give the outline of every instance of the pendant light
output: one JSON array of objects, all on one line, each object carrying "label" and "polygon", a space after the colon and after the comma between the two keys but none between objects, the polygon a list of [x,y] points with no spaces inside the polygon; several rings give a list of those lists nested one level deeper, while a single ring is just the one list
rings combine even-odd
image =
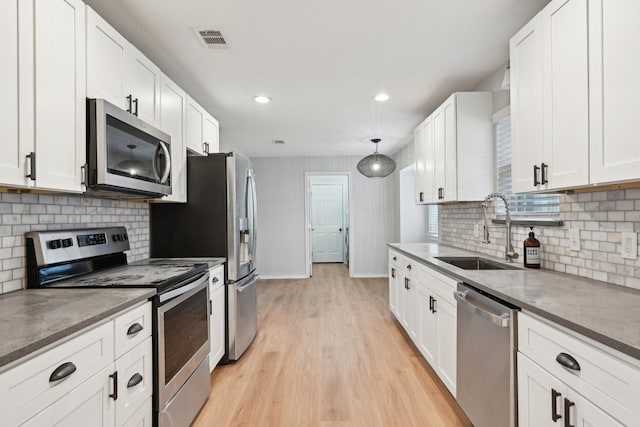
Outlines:
[{"label": "pendant light", "polygon": [[140,175],[147,176],[149,175],[149,171],[142,162],[139,161],[134,158],[134,150],[138,147],[134,144],[128,144],[127,147],[130,151],[130,159],[125,160],[120,162],[116,164],[116,168],[123,172],[127,173],[132,176]]},{"label": "pendant light", "polygon": [[376,146],[374,153],[364,158],[358,162],[357,167],[358,171],[363,175],[369,178],[383,178],[388,176],[393,173],[396,167],[395,161],[389,157],[382,154],[378,153],[378,143],[382,140],[378,138],[370,139]]}]

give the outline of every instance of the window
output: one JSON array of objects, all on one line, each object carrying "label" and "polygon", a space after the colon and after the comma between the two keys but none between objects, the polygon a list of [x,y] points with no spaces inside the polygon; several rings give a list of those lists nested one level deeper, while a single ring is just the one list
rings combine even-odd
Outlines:
[{"label": "window", "polygon": [[[497,121],[495,129],[496,131],[497,188],[498,192],[504,194],[509,202],[510,209],[512,216],[516,216],[557,217],[559,212],[560,196],[556,194],[513,194],[511,190],[512,186],[511,165],[512,160],[511,145],[511,121],[509,116]],[[499,215],[505,215],[505,209],[503,203],[499,202],[496,205],[496,213]]]},{"label": "window", "polygon": [[439,205],[428,205],[428,233],[427,233],[429,237],[438,237],[438,219]]}]

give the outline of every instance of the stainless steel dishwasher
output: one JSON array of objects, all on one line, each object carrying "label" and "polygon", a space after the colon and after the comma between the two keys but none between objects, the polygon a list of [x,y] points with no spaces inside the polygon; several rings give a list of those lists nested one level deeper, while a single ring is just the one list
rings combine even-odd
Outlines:
[{"label": "stainless steel dishwasher", "polygon": [[461,407],[475,427],[512,427],[516,425],[516,333],[516,312],[519,308],[463,283],[458,283],[454,296],[457,301],[457,376],[456,399]]}]

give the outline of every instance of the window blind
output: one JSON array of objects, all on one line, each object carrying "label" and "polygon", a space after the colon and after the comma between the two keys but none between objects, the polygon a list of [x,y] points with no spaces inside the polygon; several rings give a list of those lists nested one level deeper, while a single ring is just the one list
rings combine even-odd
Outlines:
[{"label": "window blind", "polygon": [[[512,184],[511,165],[512,161],[511,140],[511,121],[509,116],[497,122],[495,129],[496,133],[496,141],[497,181],[497,191],[505,195],[509,203],[512,216],[524,215],[535,216],[557,216],[559,212],[560,196],[556,194],[512,194]],[[505,215],[505,208],[503,203],[499,199],[496,203],[496,213],[499,215]]]},{"label": "window blind", "polygon": [[438,205],[428,205],[428,235],[434,237],[438,237]]}]

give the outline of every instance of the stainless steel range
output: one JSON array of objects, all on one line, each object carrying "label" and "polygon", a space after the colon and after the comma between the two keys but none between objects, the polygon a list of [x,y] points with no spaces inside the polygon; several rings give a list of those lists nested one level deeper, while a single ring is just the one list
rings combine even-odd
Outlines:
[{"label": "stainless steel range", "polygon": [[210,390],[209,367],[209,302],[208,287],[209,275],[206,264],[150,260],[127,264],[125,251],[130,249],[128,234],[124,227],[76,230],[64,230],[32,232],[26,234],[28,287],[71,288],[100,287],[148,287],[157,289],[157,295],[153,298],[154,316],[154,424],[161,426],[185,426],[191,423],[208,397]]}]

